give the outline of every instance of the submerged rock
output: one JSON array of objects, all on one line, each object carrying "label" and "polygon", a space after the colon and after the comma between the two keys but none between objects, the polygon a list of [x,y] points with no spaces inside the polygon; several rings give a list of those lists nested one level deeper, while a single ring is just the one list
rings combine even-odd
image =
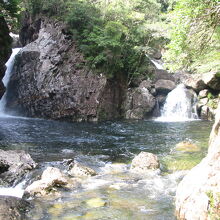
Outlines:
[{"label": "submerged rock", "polygon": [[86,203],[89,207],[94,208],[98,208],[103,206],[107,203],[105,201],[100,198],[94,198],[87,200]]},{"label": "submerged rock", "polygon": [[200,151],[200,148],[196,145],[188,141],[184,141],[179,143],[176,145],[176,150],[186,152],[195,152]]},{"label": "submerged rock", "polygon": [[57,191],[57,187],[64,186],[68,184],[68,179],[58,168],[52,167],[48,167],[43,173],[40,180],[34,182],[29,186],[25,189],[25,194],[28,195],[40,197],[41,196],[45,196],[49,194]]},{"label": "submerged rock", "polygon": [[70,169],[68,173],[72,176],[79,177],[86,177],[93,176],[97,174],[94,170],[88,167],[82,165],[77,162],[72,162],[74,163],[70,164]]},{"label": "submerged rock", "polygon": [[31,204],[28,202],[22,199],[16,198],[17,197],[0,196],[0,219],[3,220],[23,220],[28,219],[27,217],[27,213],[30,209],[31,208]]},{"label": "submerged rock", "polygon": [[219,210],[220,204],[220,148],[220,104],[219,104],[216,117],[215,123],[212,130],[210,137],[209,148],[208,155],[202,161],[202,162],[192,169],[183,179],[178,186],[176,194],[176,212],[179,219],[184,220],[197,220],[216,219],[220,219],[220,214]]},{"label": "submerged rock", "polygon": [[142,152],[136,156],[132,161],[130,170],[133,172],[142,172],[140,173],[146,172],[150,170],[154,170],[159,168],[160,166],[157,156],[151,153],[146,152]]},{"label": "submerged rock", "polygon": [[24,175],[34,168],[38,165],[34,162],[30,155],[21,150],[22,151],[11,151],[13,150],[8,151],[0,150],[0,172],[1,184],[4,185],[11,185],[17,181],[18,183]]}]

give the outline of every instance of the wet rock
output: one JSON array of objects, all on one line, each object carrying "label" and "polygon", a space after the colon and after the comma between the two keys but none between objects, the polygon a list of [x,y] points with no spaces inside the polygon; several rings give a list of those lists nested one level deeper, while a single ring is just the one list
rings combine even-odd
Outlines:
[{"label": "wet rock", "polygon": [[106,202],[100,198],[93,198],[88,200],[87,199],[86,203],[89,207],[93,208],[97,208],[105,206]]},{"label": "wet rock", "polygon": [[12,42],[12,48],[18,48],[22,47],[21,43],[20,42],[19,35],[18,35],[11,33],[10,34],[10,35],[13,41]]},{"label": "wet rock", "polygon": [[155,86],[157,93],[167,94],[176,87],[176,86],[174,82],[170,80],[165,80],[161,79],[157,81],[155,85]]},{"label": "wet rock", "polygon": [[85,177],[94,176],[98,174],[92,169],[88,167],[82,165],[77,162],[72,162],[74,163],[70,165],[70,169],[68,173],[72,176],[79,177]]},{"label": "wet rock", "polygon": [[157,156],[151,153],[146,152],[142,152],[136,156],[132,161],[130,170],[133,172],[142,172],[140,173],[146,172],[150,170],[154,170],[159,168],[160,166]]},{"label": "wet rock", "polygon": [[1,184],[6,185],[11,185],[17,181],[18,183],[22,178],[23,176],[31,170],[36,167],[37,164],[34,162],[30,155],[26,153],[23,151],[8,151],[0,150],[0,172]]},{"label": "wet rock", "polygon": [[208,87],[212,89],[217,90],[219,91],[220,89],[220,74],[217,72],[210,72],[205,74],[204,74],[202,78],[204,82]]},{"label": "wet rock", "polygon": [[169,80],[175,82],[175,79],[173,75],[165,70],[157,69],[156,68],[153,81],[156,82],[159,80],[163,79],[164,80]]},{"label": "wet rock", "polygon": [[154,107],[156,102],[154,96],[148,91],[150,90],[146,89],[150,87],[149,83],[143,81],[140,86],[140,87],[134,89],[130,89],[127,93],[127,98],[125,104],[126,102],[125,109],[125,117],[128,119],[143,119],[146,115],[152,111]]},{"label": "wet rock", "polygon": [[200,151],[200,148],[196,145],[188,141],[184,141],[179,143],[176,145],[176,150],[186,152],[195,152]]},{"label": "wet rock", "polygon": [[216,109],[214,109],[207,105],[202,105],[200,108],[200,118],[204,120],[214,120],[216,112]]},{"label": "wet rock", "polygon": [[64,186],[68,184],[68,178],[57,168],[52,167],[48,167],[43,173],[40,180],[34,182],[29,186],[25,189],[25,194],[27,195],[39,197],[41,196],[45,196],[51,193],[53,193],[57,191],[57,187],[59,187]]},{"label": "wet rock", "polygon": [[179,219],[184,220],[219,219],[220,217],[219,209],[220,205],[220,199],[219,195],[220,189],[220,104],[219,104],[215,121],[210,137],[208,155],[195,167],[185,176],[178,186],[176,194],[176,212]]},{"label": "wet rock", "polygon": [[28,202],[22,199],[16,198],[17,197],[0,196],[0,219],[3,220],[23,220],[28,219],[27,217],[27,213],[30,209],[31,208],[31,204]]}]

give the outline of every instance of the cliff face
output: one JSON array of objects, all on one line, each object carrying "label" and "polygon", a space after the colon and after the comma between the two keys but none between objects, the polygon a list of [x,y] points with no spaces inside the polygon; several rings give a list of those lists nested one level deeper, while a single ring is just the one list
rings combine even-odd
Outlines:
[{"label": "cliff face", "polygon": [[9,58],[11,53],[12,52],[11,47],[12,40],[9,34],[9,30],[7,25],[3,17],[0,16],[0,52],[0,99],[4,93],[5,89],[3,83],[2,84],[2,79],[4,76],[5,71],[6,69],[5,64]]},{"label": "cliff face", "polygon": [[210,137],[208,154],[202,161],[202,162],[192,169],[184,178],[180,183],[177,190],[176,197],[176,209],[177,215],[179,219],[196,220],[216,219],[220,219],[220,103],[219,103],[216,116],[215,121]]},{"label": "cliff face", "polygon": [[19,110],[25,115],[33,117],[40,117],[56,119],[65,119],[75,121],[88,121],[97,120],[101,118],[109,119],[121,117],[122,113],[121,107],[124,97],[124,93],[126,86],[125,79],[109,80],[105,76],[92,73],[86,66],[82,55],[77,50],[75,42],[65,33],[65,26],[61,23],[45,19],[40,19],[40,27],[37,39],[24,47],[19,55],[18,55],[11,80],[9,84],[9,92],[7,98],[9,108]]}]

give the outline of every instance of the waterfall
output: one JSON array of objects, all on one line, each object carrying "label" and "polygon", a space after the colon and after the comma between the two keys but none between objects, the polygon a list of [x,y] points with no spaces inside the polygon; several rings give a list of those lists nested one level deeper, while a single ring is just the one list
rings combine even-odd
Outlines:
[{"label": "waterfall", "polygon": [[161,61],[153,59],[150,59],[151,61],[155,66],[158,70],[164,70],[164,68]]},{"label": "waterfall", "polygon": [[187,89],[184,84],[180,84],[173,90],[169,93],[167,97],[164,105],[161,111],[161,116],[156,120],[161,121],[186,121],[191,120],[198,119],[197,110],[196,108],[197,100],[196,96],[193,91]]},{"label": "waterfall", "polygon": [[14,65],[15,57],[21,49],[22,48],[17,48],[13,49],[12,53],[9,59],[6,64],[7,69],[6,70],[5,75],[2,81],[3,81],[4,86],[6,87],[6,91],[2,98],[1,97],[0,104],[0,116],[4,116],[6,115],[5,113],[6,99],[7,87],[11,76],[12,70]]}]

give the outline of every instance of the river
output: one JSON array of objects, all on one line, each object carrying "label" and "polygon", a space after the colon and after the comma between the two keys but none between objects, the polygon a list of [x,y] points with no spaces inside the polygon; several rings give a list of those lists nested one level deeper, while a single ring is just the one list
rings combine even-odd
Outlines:
[{"label": "river", "polygon": [[[67,159],[74,158],[78,161],[94,169],[98,172],[97,176],[86,179],[82,182],[81,186],[69,191],[63,191],[59,197],[53,197],[45,199],[36,199],[32,200],[35,207],[30,214],[31,219],[53,220],[94,219],[147,220],[168,220],[175,219],[174,210],[175,189],[182,176],[194,165],[200,161],[205,155],[207,151],[208,139],[212,124],[211,122],[198,120],[182,122],[163,122],[147,120],[131,121],[111,121],[95,123],[73,123],[39,119],[9,117],[4,117],[0,118],[0,148],[6,150],[24,150],[29,153],[32,157],[39,165],[34,175],[40,174],[46,167],[51,166],[62,168],[62,163],[63,159]],[[142,151],[152,152],[157,155],[161,163],[161,171],[147,174],[145,176],[135,175],[129,172],[129,165],[136,154]],[[175,150],[175,145],[180,142],[188,140],[192,142],[198,146],[200,150],[195,152],[183,152]],[[103,204],[99,207],[91,207],[88,202],[93,199],[102,200]],[[28,176],[26,180],[26,186],[31,180],[32,176]]]}]

